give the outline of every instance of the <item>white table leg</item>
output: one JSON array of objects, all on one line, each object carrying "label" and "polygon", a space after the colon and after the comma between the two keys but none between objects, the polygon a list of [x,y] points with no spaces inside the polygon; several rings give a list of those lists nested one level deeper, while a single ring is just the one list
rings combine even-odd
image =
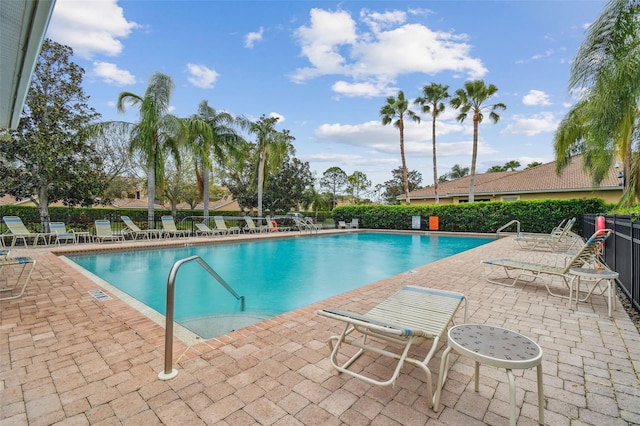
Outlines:
[{"label": "white table leg", "polygon": [[479,382],[480,364],[477,360],[475,363],[475,375],[474,379],[475,383],[474,384],[475,388],[475,392],[479,392]]},{"label": "white table leg", "polygon": [[537,373],[538,395],[539,417],[538,423],[541,425],[544,425],[544,402],[543,385],[543,381],[542,364],[541,363],[537,365]]},{"label": "white table leg", "polygon": [[516,426],[516,420],[517,416],[516,409],[516,394],[515,381],[514,376],[511,369],[506,369],[509,383],[510,403],[510,426]]}]

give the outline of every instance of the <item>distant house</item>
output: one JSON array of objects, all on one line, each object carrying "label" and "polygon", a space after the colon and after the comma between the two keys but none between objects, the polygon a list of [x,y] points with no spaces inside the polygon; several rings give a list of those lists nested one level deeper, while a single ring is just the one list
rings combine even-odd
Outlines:
[{"label": "distant house", "polygon": [[[609,203],[617,203],[621,198],[623,191],[621,170],[613,166],[608,174],[598,187],[593,184],[590,174],[583,168],[581,156],[575,156],[560,175],[556,174],[555,161],[524,170],[476,174],[474,194],[474,201],[507,201],[551,199],[599,198]],[[438,190],[440,204],[450,204],[468,202],[470,177],[467,176],[456,180],[439,183]],[[411,204],[435,204],[435,188],[431,186],[408,193]],[[396,198],[403,203],[407,200],[404,194]]]},{"label": "distant house", "polygon": [[[241,209],[237,201],[230,195],[224,195],[221,199],[214,201],[209,201],[209,211],[240,211]],[[191,210],[191,206],[186,203],[180,203],[177,207],[181,210]],[[204,211],[204,204],[201,202],[195,206],[195,210]]]}]

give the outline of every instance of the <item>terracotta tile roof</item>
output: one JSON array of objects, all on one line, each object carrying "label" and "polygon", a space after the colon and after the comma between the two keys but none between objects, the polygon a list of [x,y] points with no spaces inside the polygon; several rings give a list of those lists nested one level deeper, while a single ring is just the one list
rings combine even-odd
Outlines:
[{"label": "terracotta tile roof", "polygon": [[[598,187],[593,184],[590,174],[584,170],[581,156],[573,157],[560,175],[556,174],[555,168],[556,162],[551,162],[528,169],[516,171],[477,174],[475,184],[475,195],[514,194],[547,192],[554,192],[606,190],[622,190],[618,176],[618,170],[612,166],[608,174]],[[456,180],[439,184],[439,194],[441,198],[464,195],[468,194],[470,177],[467,176]],[[436,195],[433,186],[410,192],[410,199],[432,198]],[[404,199],[403,195],[397,199]]]}]

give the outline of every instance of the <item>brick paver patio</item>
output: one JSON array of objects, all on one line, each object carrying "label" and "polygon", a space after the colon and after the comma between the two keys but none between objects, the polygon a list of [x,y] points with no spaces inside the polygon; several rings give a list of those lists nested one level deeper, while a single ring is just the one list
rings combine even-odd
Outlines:
[{"label": "brick paver patio", "polygon": [[[537,341],[544,351],[545,422],[550,425],[617,425],[640,424],[640,335],[620,305],[609,319],[604,297],[593,297],[589,302],[570,307],[567,300],[549,296],[543,285],[504,287],[487,283],[479,260],[494,257],[532,258],[530,253],[519,251],[510,237],[208,341],[185,342],[174,338],[174,366],[180,373],[168,382],[157,379],[164,363],[164,329],[106,289],[112,300],[98,301],[87,292],[101,287],[55,254],[70,248],[19,249],[13,254],[34,256],[38,262],[32,281],[22,299],[0,302],[0,425],[152,425],[156,424],[179,425],[339,425],[456,425],[509,424],[509,399],[507,377],[504,371],[482,366],[480,392],[474,392],[472,360],[451,355],[453,363],[438,413],[432,411],[425,396],[424,374],[415,367],[405,366],[394,387],[377,387],[335,372],[328,363],[327,337],[338,332],[341,324],[314,314],[319,307],[335,307],[363,313],[407,283],[463,292],[469,300],[469,322],[495,325],[517,331]],[[536,369],[515,371],[519,425],[537,424]],[[363,369],[382,375],[390,368],[388,360],[363,355]],[[83,250],[113,248],[115,244],[75,246]],[[436,378],[440,359],[438,354],[429,365]],[[126,242],[125,247],[143,246],[146,242]],[[195,245],[203,239],[189,238]]]}]

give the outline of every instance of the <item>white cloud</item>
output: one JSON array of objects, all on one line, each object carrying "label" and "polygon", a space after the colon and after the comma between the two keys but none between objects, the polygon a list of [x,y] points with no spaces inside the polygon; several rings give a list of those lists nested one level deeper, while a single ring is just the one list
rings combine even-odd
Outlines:
[{"label": "white cloud", "polygon": [[301,26],[294,33],[303,55],[311,65],[296,70],[291,77],[293,81],[300,82],[324,75],[339,75],[347,77],[353,81],[340,80],[333,85],[335,92],[348,96],[372,96],[385,93],[400,75],[415,73],[424,73],[432,75],[445,71],[463,74],[470,78],[481,78],[488,72],[481,60],[470,55],[471,47],[467,42],[468,37],[464,34],[455,34],[451,32],[434,31],[422,24],[406,23],[407,16],[405,12],[393,11],[374,13],[363,9],[359,18],[364,29],[360,29],[357,23],[347,11],[332,12],[320,9],[311,9],[309,26]]},{"label": "white cloud", "polygon": [[518,135],[533,136],[542,133],[555,131],[558,125],[558,121],[554,117],[553,113],[547,112],[533,115],[528,117],[520,115],[513,115],[513,123],[509,124],[503,131],[499,132],[504,135]]},{"label": "white cloud", "polygon": [[389,11],[381,13],[377,12],[371,12],[364,8],[360,13],[361,20],[368,25],[374,33],[379,33],[384,28],[390,28],[396,25],[403,24],[406,20],[406,13],[402,11]]},{"label": "white cloud", "polygon": [[106,62],[93,62],[93,74],[101,79],[107,84],[120,85],[131,85],[136,83],[135,76],[130,73],[129,71],[120,69],[115,64]]},{"label": "white cloud", "polygon": [[380,82],[370,82],[352,83],[340,80],[334,83],[331,89],[338,94],[348,97],[366,97],[389,96],[397,94],[398,88],[394,87],[390,87]]},{"label": "white cloud", "polygon": [[189,63],[187,66],[189,76],[188,77],[188,82],[192,84],[193,86],[201,88],[213,88],[217,79],[220,75],[214,70],[202,65],[193,64]]},{"label": "white cloud", "polygon": [[103,54],[109,56],[116,56],[120,54],[123,48],[119,38],[125,38],[135,29],[139,27],[137,23],[127,20],[124,16],[122,8],[118,6],[116,0],[87,1],[57,0],[48,29],[48,36],[59,43],[72,47],[74,54],[90,60],[95,54]]},{"label": "white cloud", "polygon": [[262,40],[263,38],[263,34],[264,30],[263,27],[260,27],[258,32],[252,32],[248,33],[245,37],[245,47],[249,48],[253,48],[255,43]]},{"label": "white cloud", "polygon": [[555,52],[554,51],[553,49],[549,49],[544,52],[544,53],[540,54],[536,54],[527,59],[519,60],[515,62],[521,64],[524,63],[528,63],[549,57],[553,56]]},{"label": "white cloud", "polygon": [[315,8],[310,11],[310,26],[301,26],[296,30],[295,35],[302,48],[302,53],[310,62],[312,67],[297,70],[293,77],[294,81],[301,81],[327,74],[340,74],[346,71],[344,67],[345,58],[340,53],[340,46],[347,45],[352,45],[357,41],[356,30],[356,24],[347,11],[330,12]]},{"label": "white cloud", "polygon": [[284,115],[275,112],[271,112],[269,115],[269,117],[274,118],[274,117],[278,119],[278,122],[276,123],[283,123],[286,119]]},{"label": "white cloud", "polygon": [[538,90],[530,90],[528,94],[523,97],[522,101],[524,105],[531,106],[547,105],[551,105],[549,97],[545,92]]}]

